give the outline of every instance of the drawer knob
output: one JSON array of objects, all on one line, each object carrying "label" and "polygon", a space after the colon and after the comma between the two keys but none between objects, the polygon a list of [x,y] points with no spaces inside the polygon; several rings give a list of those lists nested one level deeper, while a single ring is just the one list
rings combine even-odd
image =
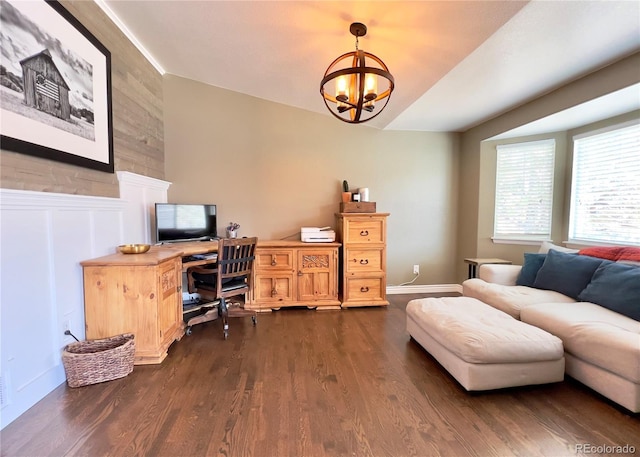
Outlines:
[{"label": "drawer knob", "polygon": [[363,230],[360,232],[360,236],[368,236],[369,234],[368,230]]},{"label": "drawer knob", "polygon": [[360,262],[361,265],[367,265],[369,263],[368,260],[369,259],[361,259]]},{"label": "drawer knob", "polygon": [[274,258],[271,263],[271,266],[276,266],[277,264],[276,260],[274,259],[276,258]]},{"label": "drawer knob", "polygon": [[303,277],[303,274],[301,270],[299,270],[297,274],[297,276],[301,277],[302,275]]},{"label": "drawer knob", "polygon": [[364,293],[369,291],[369,287],[368,286],[364,286],[362,287],[361,287],[360,291]]},{"label": "drawer knob", "polygon": [[274,297],[277,295],[277,291],[276,288],[272,288],[271,292],[271,296]]}]

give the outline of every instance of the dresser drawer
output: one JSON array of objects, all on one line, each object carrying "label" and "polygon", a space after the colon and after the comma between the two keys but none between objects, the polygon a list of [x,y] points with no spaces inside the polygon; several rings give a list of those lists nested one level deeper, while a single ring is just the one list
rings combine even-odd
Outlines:
[{"label": "dresser drawer", "polygon": [[344,259],[344,266],[347,274],[352,275],[358,275],[364,273],[380,273],[384,272],[384,249],[380,248],[365,248],[359,249],[345,248]]},{"label": "dresser drawer", "polygon": [[346,220],[346,230],[344,234],[345,239],[343,241],[344,244],[355,243],[385,243],[385,232],[384,227],[386,221],[382,218],[372,218],[370,219]]},{"label": "dresser drawer", "polygon": [[255,263],[256,273],[274,271],[293,271],[294,256],[292,250],[282,250],[260,249],[256,249],[256,256]]},{"label": "dresser drawer", "polygon": [[381,277],[377,277],[375,278],[347,278],[346,283],[346,287],[347,297],[344,298],[346,302],[360,301],[365,302],[375,302],[385,300],[386,293],[385,286],[385,280]]}]

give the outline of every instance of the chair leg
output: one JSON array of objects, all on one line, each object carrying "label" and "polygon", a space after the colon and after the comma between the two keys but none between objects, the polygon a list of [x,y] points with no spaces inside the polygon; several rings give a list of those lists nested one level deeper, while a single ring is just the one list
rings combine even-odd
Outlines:
[{"label": "chair leg", "polygon": [[223,336],[225,340],[228,338],[229,329],[228,318],[228,312],[227,305],[225,299],[226,298],[221,298],[220,301],[220,307],[223,324]]}]

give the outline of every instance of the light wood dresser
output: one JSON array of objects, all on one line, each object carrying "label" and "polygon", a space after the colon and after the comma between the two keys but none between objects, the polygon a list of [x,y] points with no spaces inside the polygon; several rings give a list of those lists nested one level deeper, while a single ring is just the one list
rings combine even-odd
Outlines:
[{"label": "light wood dresser", "polygon": [[260,311],[270,311],[292,306],[305,306],[311,309],[340,309],[340,302],[338,298],[338,249],[340,244],[335,242],[321,243],[309,243],[298,241],[274,240],[259,240],[256,248],[252,290],[245,308]]},{"label": "light wood dresser", "polygon": [[386,299],[386,219],[390,213],[337,213],[336,217],[337,223],[337,234],[342,244],[341,265],[341,279],[340,284],[342,297],[342,307],[379,306],[389,305]]},{"label": "light wood dresser", "polygon": [[150,364],[161,363],[167,355],[167,350],[174,341],[180,339],[184,333],[182,314],[182,268],[181,251],[173,249],[162,249],[154,247],[148,253],[136,255],[115,254],[81,262],[83,267],[86,335],[87,339],[100,339],[124,333],[134,333],[136,346],[134,364]]}]

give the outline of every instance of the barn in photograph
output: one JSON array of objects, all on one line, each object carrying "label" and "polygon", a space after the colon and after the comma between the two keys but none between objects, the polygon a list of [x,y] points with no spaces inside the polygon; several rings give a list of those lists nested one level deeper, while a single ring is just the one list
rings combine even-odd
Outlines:
[{"label": "barn in photograph", "polygon": [[69,97],[69,87],[55,64],[49,51],[46,49],[41,52],[20,61],[22,67],[24,91],[24,101],[26,105],[33,107],[57,117],[66,120],[70,120],[71,112]]}]

